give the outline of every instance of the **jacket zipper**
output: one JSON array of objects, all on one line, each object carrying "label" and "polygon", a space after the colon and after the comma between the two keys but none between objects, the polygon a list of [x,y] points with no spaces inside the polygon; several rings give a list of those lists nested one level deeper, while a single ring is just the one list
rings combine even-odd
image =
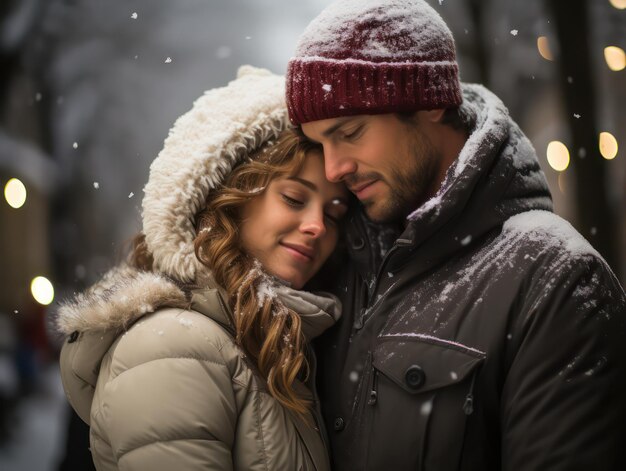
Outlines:
[{"label": "jacket zipper", "polygon": [[312,374],[312,388],[314,407],[312,412],[321,436],[324,446],[328,453],[330,453],[330,444],[325,425],[323,416],[321,412],[321,407],[317,390],[316,378],[317,370],[317,359],[311,346],[308,346],[309,359],[310,357],[314,365],[310,374]]},{"label": "jacket zipper", "polygon": [[472,373],[472,377],[471,380],[470,387],[464,401],[463,408],[464,413],[469,416],[473,413],[474,409],[474,400],[473,391],[475,383],[477,369],[476,367]]},{"label": "jacket zipper", "polygon": [[[405,239],[398,239],[394,245],[390,249],[385,256],[382,261],[376,276],[373,287],[370,291],[368,288],[368,302],[365,311],[376,305],[376,300],[374,300],[374,296],[377,291],[380,279],[384,269],[387,262],[391,256],[399,247],[404,246],[410,246],[411,242]],[[357,330],[360,330],[371,316],[372,312],[365,318],[361,318],[358,324]]]},{"label": "jacket zipper", "polygon": [[372,385],[370,389],[369,398],[367,404],[371,406],[372,406],[376,405],[377,401],[378,391],[377,393],[378,372],[374,367],[373,369],[373,376]]}]

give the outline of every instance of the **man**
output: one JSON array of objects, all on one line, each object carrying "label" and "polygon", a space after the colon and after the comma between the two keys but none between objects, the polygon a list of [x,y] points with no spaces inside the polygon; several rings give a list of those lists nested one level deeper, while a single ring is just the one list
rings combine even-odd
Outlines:
[{"label": "man", "polygon": [[305,30],[287,72],[287,101],[291,119],[310,140],[323,144],[328,179],[344,182],[361,203],[346,229],[350,259],[338,288],[344,304],[344,317],[318,349],[320,357],[320,392],[335,470],[519,470],[624,469],[626,428],[626,303],[623,289],[600,255],[566,222],[553,214],[550,194],[534,150],[498,98],[481,86],[459,84],[453,37],[440,16],[422,0],[343,0],[329,6]]}]

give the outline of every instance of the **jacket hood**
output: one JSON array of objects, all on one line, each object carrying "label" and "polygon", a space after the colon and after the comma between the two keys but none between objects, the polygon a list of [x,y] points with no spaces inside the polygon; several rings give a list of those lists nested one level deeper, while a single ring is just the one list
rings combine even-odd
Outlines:
[{"label": "jacket hood", "polygon": [[246,155],[277,135],[288,126],[287,110],[284,100],[284,78],[250,66],[241,66],[237,78],[224,87],[210,90],[194,102],[192,109],[177,119],[164,143],[164,147],[150,166],[149,180],[144,189],[145,194],[142,205],[143,230],[148,248],[153,255],[154,269],[183,282],[193,282],[199,273],[206,270],[195,257],[193,245],[195,216],[204,206],[209,191],[220,184],[236,164],[242,161]]},{"label": "jacket hood", "polygon": [[458,157],[448,170],[440,188],[436,195],[408,216],[408,220],[422,223],[442,219],[464,210],[466,205],[478,196],[475,191],[482,193],[481,189],[486,186],[488,195],[479,195],[492,202],[493,208],[488,208],[488,203],[482,204],[482,210],[492,210],[499,214],[501,222],[519,212],[534,209],[552,210],[552,204],[546,179],[539,165],[535,149],[516,124],[511,119],[507,109],[500,99],[483,86],[475,84],[463,84],[464,101],[460,108],[460,113],[464,120],[470,124],[471,130],[468,138]]},{"label": "jacket hood", "polygon": [[[505,106],[494,94],[481,85],[462,84],[464,100],[459,109],[462,118],[469,126],[469,136],[458,157],[449,168],[442,184],[436,195],[408,215],[406,228],[398,240],[398,228],[376,225],[367,220],[361,211],[360,223],[355,221],[357,234],[350,236],[357,239],[365,234],[372,246],[369,254],[378,261],[396,240],[412,248],[412,263],[418,263],[425,270],[494,231],[499,231],[505,221],[517,214],[531,210],[552,210],[551,198],[547,183],[532,145],[509,115]],[[356,251],[352,253],[362,272],[372,271],[367,261]]]},{"label": "jacket hood", "polygon": [[[193,245],[195,216],[204,206],[208,193],[221,184],[230,171],[250,153],[281,133],[288,125],[286,106],[284,100],[284,78],[250,66],[241,66],[236,79],[224,87],[207,91],[194,104],[192,109],[177,119],[164,143],[164,147],[152,164],[143,202],[143,230],[149,250],[153,257],[153,270],[149,272],[138,270],[124,264],[111,270],[98,283],[61,306],[55,320],[59,331],[66,334],[76,331],[120,331],[126,329],[140,317],[161,307],[191,308],[198,290],[187,296],[178,284],[191,283],[211,289],[218,289],[209,270],[196,259]],[[333,298],[298,293],[294,290],[272,287],[287,305],[302,314],[323,312],[320,322],[304,322],[308,335],[315,336],[334,322],[339,312],[338,302]],[[229,321],[229,314],[220,317]]]}]

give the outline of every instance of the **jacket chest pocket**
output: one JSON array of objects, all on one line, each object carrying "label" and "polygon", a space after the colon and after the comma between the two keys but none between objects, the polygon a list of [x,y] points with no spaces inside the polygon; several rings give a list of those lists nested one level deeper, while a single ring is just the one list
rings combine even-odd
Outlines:
[{"label": "jacket chest pocket", "polygon": [[479,368],[486,356],[483,352],[454,343],[428,337],[403,337],[392,336],[379,338],[379,342],[373,352],[368,388],[364,395],[364,414],[368,421],[367,469],[422,470],[444,471],[457,469],[463,445],[466,419],[474,409],[474,385]]}]

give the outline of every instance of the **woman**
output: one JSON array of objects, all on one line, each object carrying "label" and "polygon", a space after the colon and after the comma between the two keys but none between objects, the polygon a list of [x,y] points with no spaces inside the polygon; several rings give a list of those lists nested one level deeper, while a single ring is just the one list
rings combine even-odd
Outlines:
[{"label": "woman", "polygon": [[60,309],[57,325],[68,336],[61,353],[61,372],[67,397],[78,414],[90,425],[91,452],[98,470],[285,469],[330,469],[313,388],[314,361],[307,346],[308,340],[332,324],[340,311],[334,298],[299,291],[317,272],[337,245],[339,223],[347,209],[347,192],[342,186],[325,180],[321,151],[287,130],[281,78],[246,66],[229,86],[207,92],[174,125],[162,151],[152,165],[143,203],[143,230],[127,263],[109,272],[98,284]]}]

